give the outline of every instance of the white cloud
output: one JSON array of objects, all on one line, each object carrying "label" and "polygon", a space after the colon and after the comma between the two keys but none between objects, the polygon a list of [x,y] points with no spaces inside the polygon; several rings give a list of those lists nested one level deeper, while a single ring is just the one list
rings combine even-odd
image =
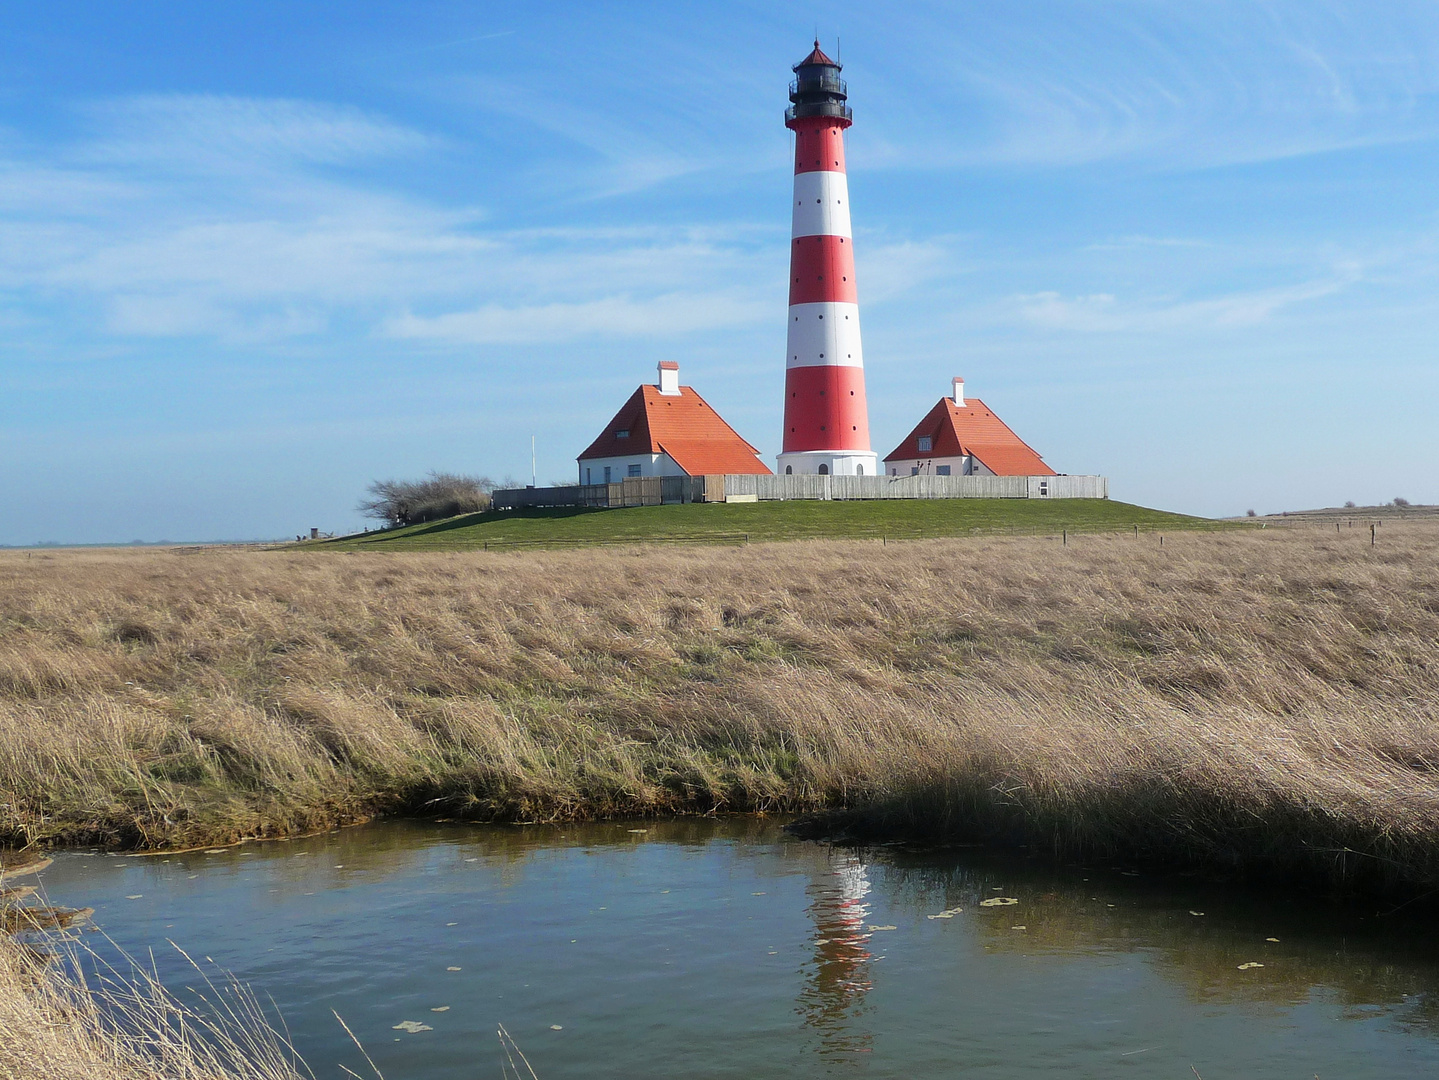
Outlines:
[{"label": "white cloud", "polygon": [[669,294],[642,300],[621,296],[576,303],[556,303],[519,307],[489,305],[470,311],[449,313],[428,318],[407,314],[388,321],[383,330],[392,337],[468,344],[531,343],[566,341],[595,336],[626,337],[661,337],[763,322],[777,317],[778,307],[770,301],[734,295]]},{"label": "white cloud", "polygon": [[1335,276],[1288,286],[1232,293],[1217,297],[1185,301],[1142,300],[1122,301],[1111,293],[1066,297],[1054,291],[1017,297],[1013,308],[1022,320],[1047,330],[1086,333],[1148,333],[1189,329],[1213,330],[1250,327],[1266,322],[1283,309],[1334,295],[1360,279],[1357,267],[1342,268]]},{"label": "white cloud", "polygon": [[[932,13],[924,29],[932,61],[916,66],[907,82],[880,87],[884,99],[871,106],[894,118],[878,142],[888,165],[901,168],[922,162],[934,166],[1073,166],[1122,158],[1164,168],[1198,168],[1271,160],[1350,148],[1439,138],[1439,9],[1423,4],[1388,4],[1382,12],[1303,3],[1218,2],[1199,5],[1147,1],[1052,5],[1030,10],[1031,18],[1014,18],[1012,12],[957,21],[947,13]],[[912,36],[917,27],[907,24],[892,31]],[[951,117],[963,114],[965,125],[956,129]]]},{"label": "white cloud", "polygon": [[303,101],[208,95],[159,95],[130,98],[95,106],[90,112],[104,134],[84,149],[83,158],[111,164],[158,165],[169,171],[186,166],[209,170],[239,168],[247,172],[266,166],[292,167],[300,163],[333,165],[426,150],[434,138],[353,107]]},{"label": "white cloud", "polygon": [[385,335],[418,340],[536,340],[581,333],[681,333],[688,325],[732,325],[757,309],[751,300],[727,292],[734,282],[764,282],[783,294],[783,241],[778,230],[744,225],[691,228],[638,225],[559,229],[495,229],[475,207],[442,208],[421,199],[387,193],[370,180],[333,175],[327,166],[371,156],[422,153],[435,140],[356,110],[299,102],[187,96],[135,99],[88,111],[107,127],[91,141],[52,150],[41,160],[27,160],[16,145],[0,146],[0,218],[0,286],[37,307],[61,295],[91,303],[106,331],[123,337],[205,337],[252,342],[313,334],[346,317]]},{"label": "white cloud", "polygon": [[926,241],[881,242],[871,246],[856,244],[856,273],[863,303],[879,303],[904,298],[923,283],[952,275],[956,271],[958,238],[937,237]]}]

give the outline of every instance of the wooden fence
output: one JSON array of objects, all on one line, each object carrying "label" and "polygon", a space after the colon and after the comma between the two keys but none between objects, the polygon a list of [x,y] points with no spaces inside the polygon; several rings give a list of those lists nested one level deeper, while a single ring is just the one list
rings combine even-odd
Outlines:
[{"label": "wooden fence", "polygon": [[586,507],[611,508],[695,502],[803,500],[939,499],[972,498],[1108,498],[1108,478],[1101,476],[871,476],[767,475],[730,474],[692,477],[636,477],[605,484],[497,490],[493,496],[496,508]]}]

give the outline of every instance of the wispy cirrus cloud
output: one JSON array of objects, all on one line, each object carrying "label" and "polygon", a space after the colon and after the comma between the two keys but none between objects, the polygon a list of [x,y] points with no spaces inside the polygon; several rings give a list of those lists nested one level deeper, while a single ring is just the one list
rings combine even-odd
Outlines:
[{"label": "wispy cirrus cloud", "polygon": [[598,336],[638,338],[679,336],[758,323],[775,316],[777,309],[775,303],[755,296],[674,293],[642,299],[625,296],[612,296],[575,303],[554,303],[514,307],[490,304],[477,309],[424,317],[408,314],[387,321],[383,331],[392,337],[455,344],[504,344],[561,342]]},{"label": "wispy cirrus cloud", "polygon": [[733,293],[732,283],[772,279],[773,292],[782,290],[783,259],[768,258],[767,229],[744,225],[695,227],[636,225],[525,229],[493,227],[478,207],[445,207],[330,168],[374,159],[424,159],[442,140],[359,110],[310,103],[190,95],[133,99],[87,108],[93,136],[40,155],[0,146],[0,288],[28,296],[37,308],[64,295],[93,305],[106,332],[124,337],[206,337],[253,342],[322,333],[343,318],[389,338],[468,341],[564,340],[578,332],[652,335],[748,320],[758,309],[753,300]]},{"label": "wispy cirrus cloud", "polygon": [[1192,300],[1122,299],[1110,293],[1066,297],[1055,291],[1016,297],[1012,309],[1021,320],[1045,330],[1089,334],[1116,334],[1127,333],[1160,334],[1184,330],[1228,330],[1258,326],[1286,309],[1336,295],[1363,278],[1358,266],[1340,267],[1333,276],[1286,286],[1228,293],[1218,296]]},{"label": "wispy cirrus cloud", "polygon": [[289,99],[263,99],[203,94],[195,95],[149,95],[96,104],[88,108],[97,136],[76,151],[79,160],[112,165],[159,166],[168,172],[243,168],[246,172],[265,167],[288,169],[303,165],[333,165],[426,151],[437,141],[435,137],[355,107]]},{"label": "wispy cirrus cloud", "polygon": [[[924,161],[933,166],[1079,166],[1120,159],[1162,168],[1205,168],[1439,138],[1439,9],[1419,2],[1387,5],[1381,18],[1367,6],[1286,2],[1258,4],[1226,0],[1205,4],[1122,2],[1041,4],[1030,19],[1014,19],[1008,7],[984,5],[963,21],[939,4],[920,11],[931,53],[945,60],[915,66],[905,84],[881,85],[879,108],[899,121],[888,125],[876,147],[891,168]],[[875,27],[880,36],[915,31],[910,23],[901,28]],[[967,118],[958,129],[946,122],[954,114]]]}]

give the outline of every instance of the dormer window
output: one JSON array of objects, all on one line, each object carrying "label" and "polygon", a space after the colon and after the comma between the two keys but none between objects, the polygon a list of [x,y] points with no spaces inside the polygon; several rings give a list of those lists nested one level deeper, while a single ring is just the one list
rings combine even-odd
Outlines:
[{"label": "dormer window", "polygon": [[918,439],[918,451],[921,453],[927,453],[932,451],[932,447],[933,441],[931,436],[920,436]]},{"label": "dormer window", "polygon": [[614,434],[614,437],[618,439],[627,439],[630,435],[629,429],[617,429]]}]

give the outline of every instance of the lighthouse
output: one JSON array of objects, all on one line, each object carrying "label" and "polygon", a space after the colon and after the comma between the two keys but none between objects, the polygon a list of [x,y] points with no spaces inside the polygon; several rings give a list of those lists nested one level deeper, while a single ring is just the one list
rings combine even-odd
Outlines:
[{"label": "lighthouse", "polygon": [[877,457],[870,447],[850,212],[844,152],[844,131],[853,123],[840,65],[823,53],[817,40],[810,55],[794,67],[785,122],[796,138],[789,296],[783,450],[777,461],[780,474],[879,475]]}]

